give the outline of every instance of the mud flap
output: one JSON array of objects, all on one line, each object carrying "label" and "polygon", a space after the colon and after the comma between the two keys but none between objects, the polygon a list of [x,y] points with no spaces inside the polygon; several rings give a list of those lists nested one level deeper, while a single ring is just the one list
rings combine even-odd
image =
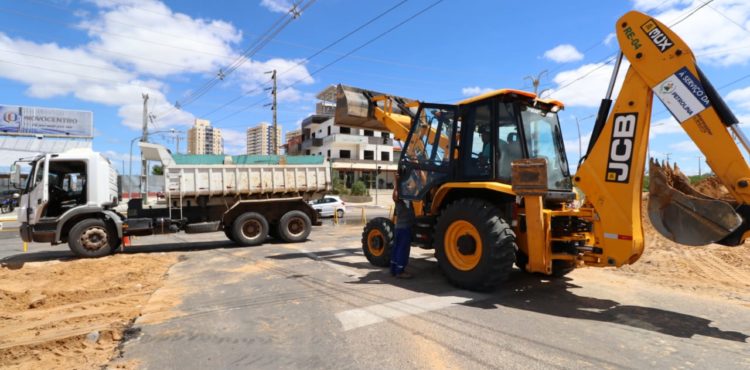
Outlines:
[{"label": "mud flap", "polygon": [[662,166],[651,158],[649,169],[649,194],[648,211],[651,222],[656,230],[665,237],[677,243],[692,246],[702,246],[722,240],[742,225],[743,219],[729,202],[708,197],[692,188],[687,177],[679,171],[676,165],[672,168],[667,164]]}]

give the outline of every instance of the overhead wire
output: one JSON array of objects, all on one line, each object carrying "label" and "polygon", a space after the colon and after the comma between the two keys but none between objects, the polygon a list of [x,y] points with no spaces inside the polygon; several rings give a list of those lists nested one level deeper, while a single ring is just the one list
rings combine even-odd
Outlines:
[{"label": "overhead wire", "polygon": [[[365,47],[369,45],[414,19],[423,14],[444,1],[445,0],[438,0],[398,23],[390,28],[351,50],[333,61],[326,64],[322,67],[310,73],[310,77],[319,73]],[[217,120],[216,123],[226,120],[244,111],[262,103],[264,101],[259,101],[243,108]],[[307,78],[302,78],[285,86],[280,90],[284,91],[305,80]]]},{"label": "overhead wire", "polygon": [[[283,75],[295,69],[311,60],[359,31],[406,3],[409,0],[402,0],[369,20],[330,43],[325,46],[306,58],[296,63],[291,67],[279,73],[279,74]],[[229,105],[247,96],[261,91],[269,86],[271,84],[267,83],[258,88],[252,89],[232,99],[213,110],[201,116],[203,117],[207,117]]]}]

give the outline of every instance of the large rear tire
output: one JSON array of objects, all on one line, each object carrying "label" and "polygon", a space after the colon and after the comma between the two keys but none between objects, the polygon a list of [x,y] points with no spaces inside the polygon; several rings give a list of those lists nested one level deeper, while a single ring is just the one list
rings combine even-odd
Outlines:
[{"label": "large rear tire", "polygon": [[86,219],[79,222],[72,227],[68,234],[68,244],[71,251],[80,257],[87,258],[96,258],[108,255],[114,252],[119,244],[117,236],[109,226],[102,219]]},{"label": "large rear tire", "polygon": [[434,245],[439,266],[449,281],[460,288],[482,291],[490,290],[508,278],[514,264],[517,247],[512,229],[502,217],[502,212],[488,201],[472,198],[458,200],[448,205],[442,212],[437,221]]},{"label": "large rear tire", "polygon": [[390,219],[382,217],[378,217],[369,221],[366,225],[362,235],[362,245],[363,251],[366,257],[371,264],[380,267],[386,267],[390,266],[391,253],[394,239],[394,226]]},{"label": "large rear tire", "polygon": [[236,243],[246,246],[252,246],[262,244],[267,238],[269,230],[269,224],[263,215],[255,212],[248,212],[239,216],[232,224],[232,234]]},{"label": "large rear tire", "polygon": [[279,221],[277,228],[277,233],[280,238],[286,242],[293,243],[305,241],[311,232],[312,226],[311,220],[304,212],[297,210],[293,210],[284,214]]}]

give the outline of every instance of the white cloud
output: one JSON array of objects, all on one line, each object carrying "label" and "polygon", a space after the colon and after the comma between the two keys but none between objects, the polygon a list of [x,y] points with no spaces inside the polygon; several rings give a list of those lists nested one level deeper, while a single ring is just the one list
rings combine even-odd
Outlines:
[{"label": "white cloud", "polygon": [[554,61],[558,63],[565,63],[570,62],[579,61],[583,59],[584,55],[577,50],[573,45],[567,44],[561,44],[552,49],[548,50],[544,53],[544,57],[550,60]]},{"label": "white cloud", "polygon": [[[702,63],[723,66],[741,65],[750,62],[750,50],[747,46],[748,36],[747,26],[750,21],[750,2],[743,0],[728,0],[714,2],[685,19],[688,14],[706,2],[702,0],[684,1],[670,1],[658,9],[665,9],[654,17],[668,25],[684,18],[682,22],[674,26],[673,30],[683,39]],[[642,2],[646,3],[656,3],[657,0]]]},{"label": "white cloud", "polygon": [[750,86],[748,87],[734,90],[728,93],[725,98],[727,101],[735,103],[739,107],[746,109],[750,109]]},{"label": "white cloud", "polygon": [[246,132],[236,130],[221,128],[222,133],[222,137],[224,141],[224,148],[225,154],[237,155],[242,154],[246,154]]},{"label": "white cloud", "polygon": [[[81,45],[64,47],[54,43],[43,44],[10,37],[0,31],[0,49],[4,50],[4,62],[0,62],[0,77],[27,84],[26,94],[36,98],[72,96],[81,100],[116,107],[125,127],[140,129],[142,122],[142,93],[149,94],[149,113],[157,116],[153,129],[164,129],[171,126],[192,124],[194,117],[191,113],[175,109],[166,96],[169,86],[160,79],[169,76],[171,80],[187,81],[196,75],[212,77],[221,67],[239,59],[239,54],[233,48],[242,38],[241,32],[230,24],[222,21],[192,18],[184,14],[173,12],[159,0],[90,0],[100,8],[77,26],[87,31],[92,41]],[[234,83],[246,90],[263,86],[270,79],[264,72],[273,69],[279,70],[279,87],[294,83],[311,84],[313,80],[305,65],[298,60],[288,60],[276,58],[264,62],[246,59],[240,67],[225,83]],[[310,96],[289,88],[279,95],[281,101],[300,101]]]},{"label": "white cloud", "polygon": [[292,6],[292,2],[288,0],[261,0],[260,5],[264,7],[273,12],[284,13],[288,12]]},{"label": "white cloud", "polygon": [[[613,68],[611,64],[600,64],[587,64],[573,70],[564,71],[557,74],[552,81],[558,85],[549,90],[548,97],[562,101],[567,106],[578,106],[594,108],[599,106],[601,101],[605,96]],[[615,94],[619,91],[629,64],[624,59],[615,86]],[[616,99],[616,95],[613,95],[612,100]]]},{"label": "white cloud", "polygon": [[681,0],[634,0],[634,8],[646,11],[655,9],[657,10],[669,8],[678,5],[689,3],[689,1]]},{"label": "white cloud", "polygon": [[609,46],[614,42],[612,41],[616,41],[616,34],[614,33],[609,33],[605,38],[603,42],[604,42],[605,45]]},{"label": "white cloud", "polygon": [[226,22],[211,20],[195,19],[180,13],[174,13],[164,4],[158,1],[143,0],[141,1],[121,1],[119,5],[105,7],[94,19],[81,21],[78,26],[86,31],[93,40],[89,46],[93,52],[104,59],[131,67],[139,73],[160,76],[189,72],[194,73],[218,72],[222,65],[229,65],[234,58],[232,46],[241,40],[242,33]]},{"label": "white cloud", "polygon": [[650,131],[650,138],[657,136],[666,134],[683,133],[685,132],[683,128],[680,125],[672,116],[656,121],[652,121]]},{"label": "white cloud", "polygon": [[474,86],[472,87],[468,87],[462,88],[462,95],[467,96],[474,96],[479,95],[496,90],[493,88],[483,88],[478,86]]},{"label": "white cloud", "polygon": [[695,143],[693,141],[689,140],[684,140],[686,141],[681,141],[676,143],[670,144],[669,147],[673,150],[680,152],[698,152],[699,150]]}]

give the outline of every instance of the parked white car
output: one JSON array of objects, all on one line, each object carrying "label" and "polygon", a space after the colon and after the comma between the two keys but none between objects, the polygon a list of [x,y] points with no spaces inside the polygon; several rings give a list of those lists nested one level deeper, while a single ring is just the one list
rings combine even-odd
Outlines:
[{"label": "parked white car", "polygon": [[309,204],[322,216],[334,216],[334,211],[340,219],[342,218],[346,212],[346,205],[344,201],[338,196],[332,195],[326,195],[322,198],[314,201],[310,201]]}]

